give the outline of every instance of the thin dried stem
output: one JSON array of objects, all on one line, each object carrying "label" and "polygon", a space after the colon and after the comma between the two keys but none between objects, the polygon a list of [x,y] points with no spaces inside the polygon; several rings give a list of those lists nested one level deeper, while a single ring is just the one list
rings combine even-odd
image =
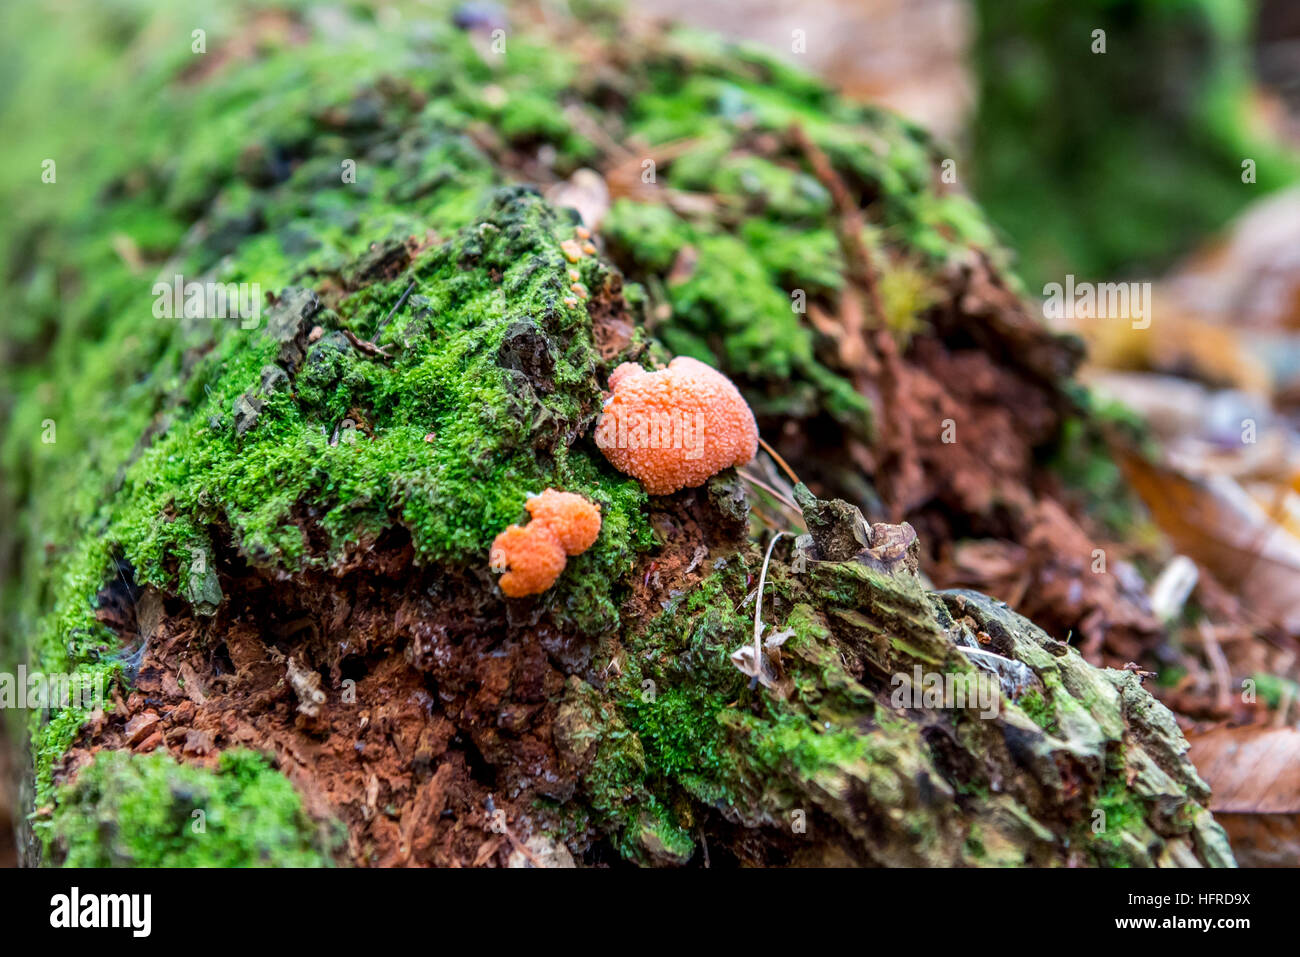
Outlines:
[{"label": "thin dried stem", "polygon": [[763,658],[761,634],[762,628],[762,622],[761,617],[763,592],[768,568],[773,550],[777,541],[787,533],[782,531],[775,534],[769,543],[760,575],[757,592],[754,629],[754,661],[755,675],[752,680],[752,686],[758,682],[758,675],[761,671]]},{"label": "thin dried stem", "polygon": [[773,486],[749,472],[743,469],[738,468],[737,472],[741,477],[770,494],[785,506],[798,510],[796,505],[786,496],[780,491]]},{"label": "thin dried stem", "polygon": [[761,446],[776,462],[789,477],[795,485],[801,484],[799,477],[777,451],[759,435],[758,441]]},{"label": "thin dried stem", "polygon": [[[803,518],[801,510],[782,493],[771,485],[742,469],[737,469],[737,473],[744,479],[771,496],[778,506],[785,522],[801,528],[806,528],[806,523]],[[754,510],[771,529],[778,529],[780,525],[765,518],[761,510],[755,505]]]}]

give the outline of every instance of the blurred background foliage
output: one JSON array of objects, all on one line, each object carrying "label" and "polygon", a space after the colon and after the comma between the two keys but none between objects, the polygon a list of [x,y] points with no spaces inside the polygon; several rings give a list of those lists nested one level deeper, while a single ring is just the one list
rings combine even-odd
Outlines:
[{"label": "blurred background foliage", "polygon": [[[1296,116],[1300,114],[1300,4],[1292,0],[808,0],[744,0],[716,5],[687,0],[649,0],[647,9],[757,43],[822,74],[850,95],[885,103],[937,133],[952,148],[959,179],[984,206],[1019,255],[1020,273],[1032,290],[1069,272],[1091,279],[1160,272],[1226,223],[1248,203],[1297,179]],[[1254,160],[1256,183],[1242,183],[1242,162]],[[1096,30],[1104,31],[1105,53],[1094,52]],[[794,31],[803,31],[804,50],[795,52]]]},{"label": "blurred background foliage", "polygon": [[[1146,273],[1166,266],[1208,232],[1221,227],[1249,201],[1296,178],[1295,157],[1272,138],[1255,103],[1252,70],[1253,5],[1239,0],[977,0],[973,60],[978,79],[977,104],[969,141],[977,195],[1020,252],[1022,275],[1034,286],[1072,271],[1089,277],[1128,271]],[[1254,161],[1256,183],[1242,182],[1243,161]]]}]

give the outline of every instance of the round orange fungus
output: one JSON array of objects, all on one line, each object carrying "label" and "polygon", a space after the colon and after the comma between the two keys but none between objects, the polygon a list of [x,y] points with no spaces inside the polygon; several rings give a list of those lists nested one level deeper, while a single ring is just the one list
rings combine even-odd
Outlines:
[{"label": "round orange fungus", "polygon": [[703,484],[707,479],[726,468],[751,462],[757,451],[758,432],[753,414],[735,386],[724,375],[703,363],[685,356],[673,359],[666,369],[648,373],[633,362],[619,365],[609,377],[611,393],[596,427],[596,443],[615,468],[638,479],[650,494],[662,495]]},{"label": "round orange fungus", "polygon": [[550,588],[566,565],[566,557],[580,554],[592,545],[598,535],[601,523],[599,506],[577,495],[547,488],[543,493],[529,498],[525,504],[532,518],[526,525],[512,525],[497,535],[490,550],[489,560],[491,569],[505,572],[499,580],[504,595],[514,598],[540,593]]},{"label": "round orange fungus", "polygon": [[599,505],[590,502],[578,495],[548,488],[541,494],[528,499],[526,507],[532,518],[532,524],[543,523],[554,533],[566,553],[571,556],[580,554],[590,548],[597,538],[601,525],[601,515]]}]

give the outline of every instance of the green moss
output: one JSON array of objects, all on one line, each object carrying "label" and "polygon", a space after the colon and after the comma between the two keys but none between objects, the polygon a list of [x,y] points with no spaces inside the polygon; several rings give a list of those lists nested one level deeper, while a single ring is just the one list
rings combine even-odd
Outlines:
[{"label": "green moss", "polygon": [[933,279],[921,268],[900,264],[882,273],[879,283],[879,292],[886,323],[902,339],[906,340],[924,329],[923,314],[941,298]]},{"label": "green moss", "polygon": [[303,867],[328,865],[341,840],[338,828],[322,831],[306,817],[293,786],[260,756],[246,751],[224,752],[215,771],[179,765],[163,752],[137,756],[122,752],[104,752],[80,772],[75,784],[62,790],[52,826],[56,846],[65,854],[67,867]]},{"label": "green moss", "polygon": [[[32,719],[32,749],[35,772],[36,806],[38,810],[48,809],[51,805],[54,789],[54,768],[73,742],[84,723],[89,718],[90,712],[81,708],[63,708],[50,715],[47,720]],[[39,819],[33,821],[33,829],[44,837],[48,836],[48,821]]]},{"label": "green moss", "polygon": [[1091,846],[1097,858],[1098,863],[1104,866],[1130,866],[1132,862],[1132,851],[1127,845],[1126,833],[1147,831],[1145,811],[1141,803],[1128,789],[1121,774],[1111,774],[1104,780],[1091,811],[1101,811],[1104,815],[1102,829],[1098,832],[1092,830],[1090,820],[1088,833],[1092,840]]},{"label": "green moss", "polygon": [[829,228],[798,228],[766,218],[752,217],[744,220],[737,232],[747,247],[752,250],[775,283],[788,293],[799,288],[811,299],[833,298],[843,285],[843,260],[838,240]]},{"label": "green moss", "polygon": [[1055,712],[1051,703],[1038,688],[1032,688],[1020,697],[1016,703],[1025,714],[1038,725],[1050,734],[1058,734]]},{"label": "green moss", "polygon": [[[718,166],[710,167],[708,177],[702,181],[680,183],[687,188],[700,188],[718,191],[725,195],[738,197],[750,209],[764,214],[765,218],[791,223],[825,220],[831,209],[830,197],[824,186],[811,174],[755,156],[726,156]],[[687,177],[682,176],[683,164],[675,164],[672,169],[674,183]]]},{"label": "green moss", "polygon": [[743,574],[738,564],[708,577],[687,596],[682,604],[659,615],[644,634],[631,641],[618,688],[621,718],[637,736],[644,749],[647,779],[664,788],[682,783],[713,791],[725,788],[725,778],[733,772],[726,760],[728,750],[720,717],[744,687],[744,679],[727,660],[730,652],[739,643],[746,623],[734,610],[727,585]]},{"label": "green moss", "polygon": [[[670,202],[615,201],[602,227],[617,260],[651,287],[680,260],[683,267],[660,291],[669,317],[654,329],[671,351],[717,362],[737,380],[759,417],[800,418],[829,413],[841,426],[863,437],[870,434],[870,409],[844,375],[828,366],[801,311],[813,305],[833,311],[842,281],[842,257],[826,187],[812,176],[808,160],[787,144],[794,123],[829,156],[854,189],[878,199],[866,240],[875,254],[890,323],[903,338],[914,331],[934,292],[916,279],[929,266],[959,257],[973,246],[999,260],[998,244],[975,206],[964,196],[937,193],[933,173],[939,155],[924,133],[886,113],[837,101],[824,87],[759,54],[682,33],[648,55],[646,88],[628,106],[629,134],[651,145],[645,156],[656,161],[654,187],[698,194],[716,204],[680,217]],[[738,141],[760,134],[782,147],[772,155],[756,156],[737,148]],[[658,156],[654,144],[680,144],[669,157]],[[681,62],[691,63],[690,75],[682,79]]]},{"label": "green moss", "polygon": [[[1278,709],[1284,696],[1294,696],[1300,693],[1300,687],[1294,682],[1277,675],[1262,673],[1256,673],[1252,677],[1255,683],[1257,693],[1261,701],[1272,711]],[[1162,669],[1162,673],[1168,669]]]},{"label": "green moss", "polygon": [[680,218],[665,205],[641,203],[619,198],[612,205],[602,226],[602,230],[613,251],[624,261],[647,273],[666,273],[671,267],[679,252],[690,244],[694,232],[688,223]]},{"label": "green moss", "polygon": [[800,715],[780,715],[769,724],[751,729],[756,735],[756,752],[773,771],[792,766],[805,776],[812,777],[823,771],[857,761],[870,761],[880,756],[866,736],[851,728],[820,725]]},{"label": "green moss", "polygon": [[594,747],[595,751],[583,780],[583,788],[594,822],[609,836],[614,847],[626,859],[641,863],[684,863],[695,852],[687,821],[650,786],[663,780],[651,772],[640,736],[626,726],[618,713],[608,711],[590,686],[582,686],[583,690],[574,704],[580,709],[585,729],[576,743],[583,749]]},{"label": "green moss", "polygon": [[973,798],[980,802],[987,802],[992,794],[987,783],[976,782],[972,781],[961,781],[956,787],[957,793],[965,797]]},{"label": "green moss", "polygon": [[[657,617],[643,635],[629,640],[623,673],[615,688],[621,719],[635,736],[644,765],[643,780],[660,804],[669,805],[682,793],[703,804],[765,820],[798,804],[794,791],[772,788],[772,781],[814,781],[852,767],[883,791],[892,787],[893,771],[874,774],[872,765],[891,765],[888,742],[864,732],[864,713],[875,710],[870,694],[845,673],[843,662],[828,648],[829,633],[812,606],[797,603],[786,618],[769,627],[792,630],[782,656],[793,691],[788,699],[753,690],[730,660],[730,653],[752,636],[752,621],[735,607],[744,591],[745,569],[739,562],[706,577],[680,604]],[[766,602],[773,603],[792,587],[775,568],[770,573]]]},{"label": "green moss", "polygon": [[675,779],[686,773],[709,778],[717,775],[723,764],[724,740],[717,722],[717,716],[725,706],[724,695],[703,692],[693,686],[679,689],[669,689],[649,700],[635,699],[629,708],[633,716],[630,723],[636,730],[646,750],[648,760],[654,771],[666,777]]}]

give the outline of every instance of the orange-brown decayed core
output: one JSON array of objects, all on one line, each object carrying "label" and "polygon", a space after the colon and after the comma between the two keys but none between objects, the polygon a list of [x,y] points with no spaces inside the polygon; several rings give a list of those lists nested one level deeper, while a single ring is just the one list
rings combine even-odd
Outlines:
[{"label": "orange-brown decayed core", "polygon": [[566,555],[578,555],[590,547],[598,536],[601,522],[599,506],[577,495],[547,488],[542,494],[528,498],[526,506],[532,518],[526,525],[512,525],[496,536],[490,551],[489,560],[491,569],[505,571],[499,583],[503,593],[513,598],[541,593],[551,587],[566,565]]},{"label": "orange-brown decayed core", "polygon": [[688,357],[677,357],[663,370],[648,373],[632,362],[618,366],[608,379],[612,393],[597,424],[596,443],[616,469],[639,479],[648,492],[657,496],[700,485],[722,469],[751,462],[757,450],[758,431],[752,412],[734,385],[722,374],[703,363]]}]

